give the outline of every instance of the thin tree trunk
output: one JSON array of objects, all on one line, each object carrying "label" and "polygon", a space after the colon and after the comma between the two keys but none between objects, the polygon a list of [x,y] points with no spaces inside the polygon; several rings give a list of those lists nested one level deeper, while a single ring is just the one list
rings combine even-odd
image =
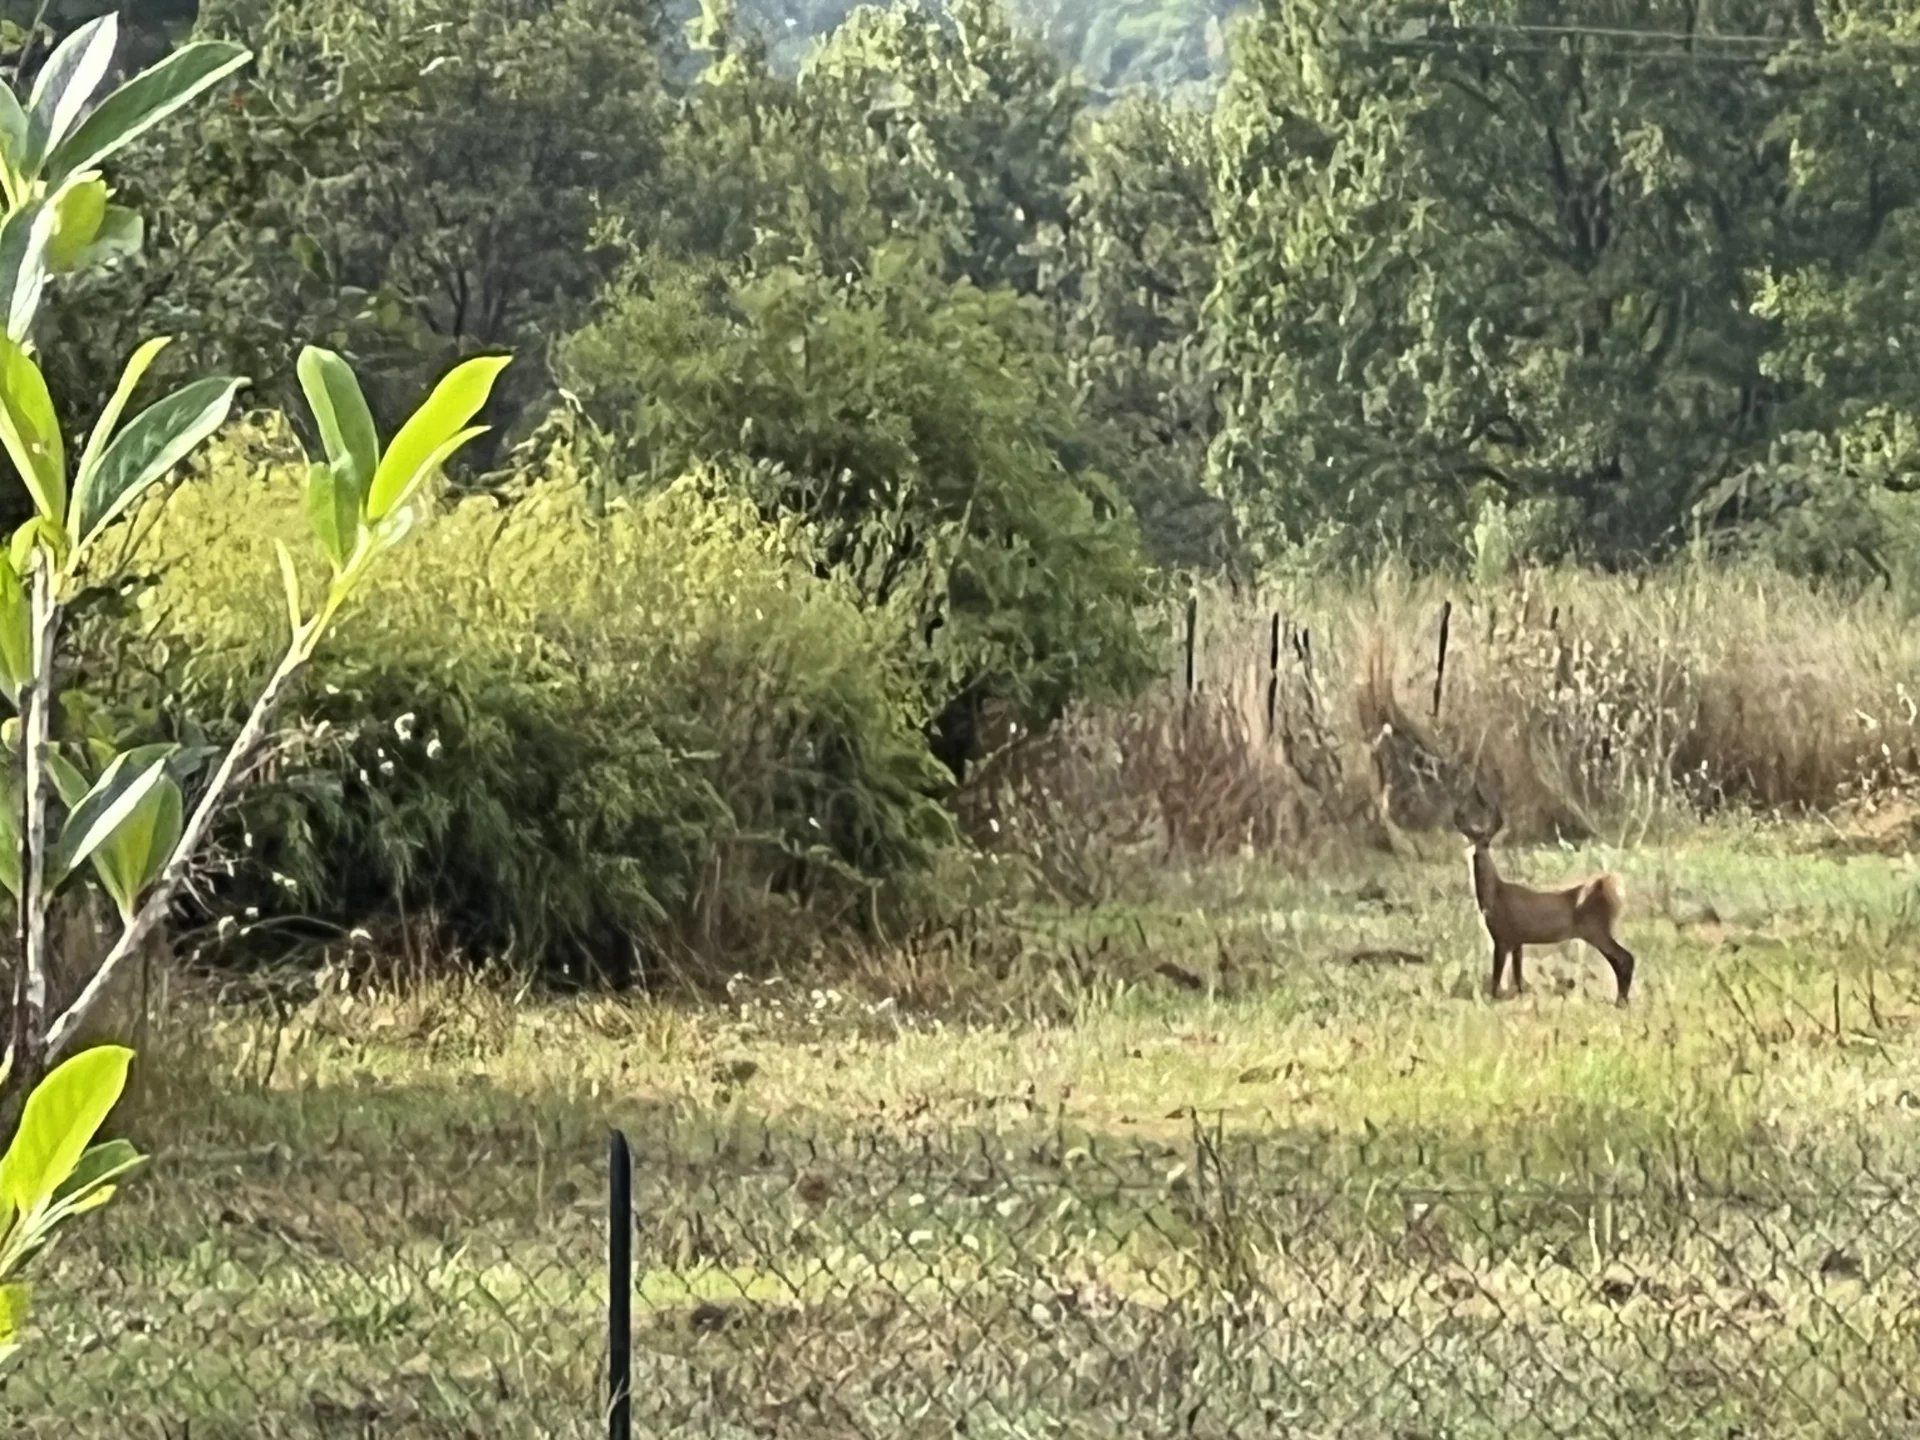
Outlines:
[{"label": "thin tree trunk", "polygon": [[260,695],[187,822],[177,846],[149,894],[80,993],[52,1027],[45,1044],[43,1063],[58,1062],[90,1014],[100,1003],[117,975],[166,917],[172,901],[186,881],[192,862],[237,775],[263,738],[288,689],[307,661],[309,649],[306,636],[298,636]]},{"label": "thin tree trunk", "polygon": [[[32,623],[31,682],[22,696],[22,748],[23,770],[19,968],[14,988],[11,1061],[6,1074],[7,1093],[25,1095],[38,1081],[47,1063],[45,1042],[47,999],[47,891],[46,758],[53,690],[53,649],[59,614],[49,568],[44,559],[29,581]],[[0,1132],[11,1134],[16,1113],[12,1105],[0,1105]]]}]

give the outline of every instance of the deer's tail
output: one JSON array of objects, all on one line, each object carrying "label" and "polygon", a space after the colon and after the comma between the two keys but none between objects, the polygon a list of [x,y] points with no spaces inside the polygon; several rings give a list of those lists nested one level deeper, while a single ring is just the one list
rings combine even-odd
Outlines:
[{"label": "deer's tail", "polygon": [[1610,872],[1598,875],[1593,883],[1598,906],[1609,922],[1618,917],[1624,907],[1625,891],[1623,883],[1617,875]]}]

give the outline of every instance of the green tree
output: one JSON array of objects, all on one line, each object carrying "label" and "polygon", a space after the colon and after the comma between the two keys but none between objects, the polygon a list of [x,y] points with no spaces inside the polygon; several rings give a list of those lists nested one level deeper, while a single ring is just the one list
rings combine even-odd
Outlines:
[{"label": "green tree", "polygon": [[1015,21],[1034,32],[1102,98],[1118,100],[1130,93],[1175,99],[1196,107],[1211,99],[1225,68],[1227,22],[1241,6],[1234,0],[1031,0],[1013,0]]},{"label": "green tree", "polygon": [[835,280],[790,267],[744,276],[659,264],[639,270],[603,317],[561,347],[562,378],[616,442],[617,464],[640,485],[656,485],[705,461],[725,465],[770,513],[795,512],[809,521],[827,566],[846,577],[869,608],[897,610],[948,762],[964,764],[982,705],[999,701],[1030,722],[1051,718],[1069,698],[1136,682],[1147,662],[1134,610],[1148,596],[1133,519],[1096,469],[1045,310],[1009,292],[942,278],[928,246],[887,248],[850,279]]},{"label": "green tree", "polygon": [[[1497,497],[1561,516],[1569,537],[1596,556],[1635,554],[1679,535],[1695,497],[1763,452],[1776,425],[1777,387],[1762,369],[1769,325],[1753,311],[1754,276],[1779,243],[1787,148],[1770,133],[1782,90],[1761,59],[1707,48],[1698,5],[1618,0],[1582,9],[1583,29],[1565,30],[1561,7],[1509,0],[1456,4],[1442,26],[1425,3],[1270,0],[1241,34],[1218,122],[1220,278],[1209,320],[1220,359],[1235,379],[1211,468],[1251,533],[1270,548],[1334,530],[1348,547],[1381,538],[1447,545],[1480,497]],[[1719,31],[1791,37],[1804,25],[1798,0],[1747,0],[1714,8]]]},{"label": "green tree", "polygon": [[1773,256],[1765,270],[1755,309],[1777,325],[1763,368],[1789,401],[1782,422],[1790,433],[1771,462],[1734,476],[1707,500],[1718,518],[1736,517],[1765,526],[1783,557],[1824,570],[1910,570],[1906,554],[1920,528],[1914,495],[1920,475],[1920,385],[1901,339],[1920,325],[1920,299],[1911,283],[1920,257],[1920,121],[1911,96],[1914,50],[1920,43],[1920,9],[1892,0],[1816,6],[1817,36],[1784,49],[1772,69],[1791,97],[1775,127],[1791,158],[1787,202],[1798,244]]},{"label": "green tree", "polygon": [[[131,200],[157,217],[149,245],[139,258],[76,294],[48,348],[68,359],[54,379],[63,392],[83,397],[102,354],[123,353],[139,332],[156,326],[184,335],[179,364],[224,364],[251,374],[265,399],[291,402],[298,335],[320,335],[356,358],[377,405],[397,403],[466,349],[502,346],[532,348],[579,321],[622,252],[595,239],[606,210],[641,218],[659,209],[649,190],[671,114],[661,69],[661,9],[647,0],[203,0],[200,33],[243,40],[258,56],[247,84],[188,133],[169,134],[128,182]],[[509,416],[540,389],[540,367],[532,366],[501,396],[500,411]]]},{"label": "green tree", "polygon": [[710,10],[695,38],[711,59],[688,106],[674,186],[686,199],[680,249],[767,266],[793,264],[837,277],[859,267],[888,239],[904,235],[935,240],[946,275],[1035,294],[1053,283],[1045,237],[1063,230],[1076,163],[1072,139],[1083,101],[1079,90],[1042,46],[1016,32],[994,0],[962,0],[949,18],[910,4],[857,10],[790,80],[775,72],[765,47],[722,5]]},{"label": "green tree", "polygon": [[1202,486],[1208,447],[1216,431],[1218,380],[1206,344],[1202,308],[1214,282],[1217,240],[1213,230],[1211,117],[1147,93],[1126,97],[1094,121],[1081,145],[1082,166],[1072,192],[1057,302],[1067,323],[1069,367],[1099,434],[1108,466],[1134,509],[1151,552],[1165,564],[1216,567],[1236,554],[1232,514]]}]

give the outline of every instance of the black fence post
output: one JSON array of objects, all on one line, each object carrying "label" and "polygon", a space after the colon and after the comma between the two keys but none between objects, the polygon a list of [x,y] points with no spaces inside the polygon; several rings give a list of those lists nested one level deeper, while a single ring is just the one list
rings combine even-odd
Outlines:
[{"label": "black fence post", "polygon": [[1186,602],[1184,632],[1184,692],[1187,699],[1191,700],[1197,686],[1197,640],[1198,596],[1195,590],[1189,594]]},{"label": "black fence post", "polygon": [[1275,610],[1271,617],[1268,657],[1268,676],[1266,692],[1266,737],[1271,742],[1276,731],[1280,680],[1280,662],[1282,627],[1281,613]]},{"label": "black fence post", "polygon": [[631,1189],[632,1167],[629,1144],[621,1130],[612,1131],[609,1160],[608,1309],[608,1347],[609,1383],[608,1440],[631,1440],[631,1323],[633,1222]]}]

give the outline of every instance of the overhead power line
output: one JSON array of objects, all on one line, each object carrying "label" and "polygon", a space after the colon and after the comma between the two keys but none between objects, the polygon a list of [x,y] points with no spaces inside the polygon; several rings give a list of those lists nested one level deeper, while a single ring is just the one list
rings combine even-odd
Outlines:
[{"label": "overhead power line", "polygon": [[1353,36],[1336,43],[1348,48],[1465,54],[1495,52],[1508,55],[1566,55],[1571,40],[1593,40],[1613,43],[1580,47],[1584,57],[1628,63],[1651,61],[1750,68],[1767,66],[1784,55],[1840,59],[1861,69],[1920,63],[1920,41],[1891,37],[1830,39],[1766,34],[1695,32],[1565,24],[1456,24],[1448,22],[1413,22],[1394,35]]}]

